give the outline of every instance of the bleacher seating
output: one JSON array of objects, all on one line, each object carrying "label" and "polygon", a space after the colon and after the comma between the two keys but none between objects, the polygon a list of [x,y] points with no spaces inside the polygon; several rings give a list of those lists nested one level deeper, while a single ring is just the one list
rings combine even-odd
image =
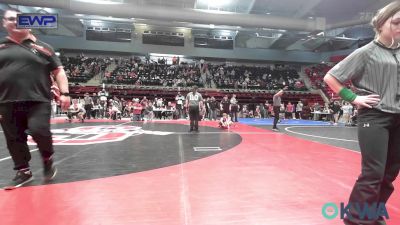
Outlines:
[{"label": "bleacher seating", "polygon": [[106,73],[103,82],[109,84],[127,84],[139,86],[153,86],[176,87],[189,87],[193,85],[210,88],[214,86],[220,89],[248,89],[275,90],[288,85],[289,90],[302,91],[306,91],[307,89],[299,78],[299,75],[296,70],[288,66],[284,66],[277,68],[254,66],[234,66],[207,64],[193,64],[167,65],[164,63],[150,62],[152,63],[143,63],[135,61],[131,59],[121,59],[116,61],[116,66],[114,70]]},{"label": "bleacher seating", "polygon": [[102,58],[89,58],[82,55],[75,57],[60,57],[68,78],[69,82],[74,83],[85,83],[101,72],[103,72],[109,63],[109,60]]},{"label": "bleacher seating", "polygon": [[326,95],[329,98],[337,99],[338,97],[331,89],[331,88],[324,83],[323,79],[326,74],[326,73],[333,67],[325,64],[319,64],[321,65],[310,66],[312,67],[307,67],[304,72],[307,74],[310,79],[313,88],[317,89],[321,89]]}]

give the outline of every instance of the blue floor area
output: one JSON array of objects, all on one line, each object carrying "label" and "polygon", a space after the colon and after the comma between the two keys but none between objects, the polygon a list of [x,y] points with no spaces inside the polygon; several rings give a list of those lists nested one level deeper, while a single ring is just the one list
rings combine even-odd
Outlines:
[{"label": "blue floor area", "polygon": [[[281,122],[277,124],[280,125],[290,125],[309,126],[321,126],[332,125],[328,122],[323,121],[305,120],[301,120],[287,119],[285,120],[281,120]],[[273,125],[273,118],[262,119],[254,118],[238,118],[239,122],[248,125]]]}]

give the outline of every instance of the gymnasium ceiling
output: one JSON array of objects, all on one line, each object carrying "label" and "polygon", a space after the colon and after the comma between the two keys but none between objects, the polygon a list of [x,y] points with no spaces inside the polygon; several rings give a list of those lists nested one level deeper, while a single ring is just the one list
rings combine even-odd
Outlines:
[{"label": "gymnasium ceiling", "polygon": [[17,7],[24,13],[57,13],[59,17],[59,28],[55,30],[40,30],[35,32],[51,35],[80,36],[84,30],[84,25],[94,21],[101,21],[104,25],[115,24],[124,27],[132,27],[134,31],[136,26],[145,24],[155,30],[184,28],[189,29],[192,36],[202,35],[215,36],[229,36],[235,39],[235,47],[311,51],[330,51],[350,48],[367,42],[373,38],[374,34],[368,23],[378,9],[392,1],[385,0],[96,0],[0,0],[0,9],[4,11],[10,7]]}]

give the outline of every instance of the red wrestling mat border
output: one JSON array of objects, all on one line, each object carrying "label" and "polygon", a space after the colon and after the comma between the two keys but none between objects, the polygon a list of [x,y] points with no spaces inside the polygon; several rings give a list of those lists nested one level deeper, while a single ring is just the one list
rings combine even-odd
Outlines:
[{"label": "red wrestling mat border", "polygon": [[[289,225],[298,224],[310,225],[317,224],[341,224],[340,219],[327,220],[321,214],[324,203],[333,202],[338,205],[342,202],[346,202],[354,182],[360,170],[360,154],[354,152],[289,136],[239,124],[231,131],[240,133],[243,139],[241,144],[220,154],[187,163],[149,171],[113,177],[78,182],[21,188],[10,192],[0,191],[0,217],[2,225],[41,225],[45,224],[64,225],[70,224],[79,225],[108,224],[169,225],[191,224],[195,225],[228,224],[242,225],[263,224],[285,224]],[[388,225],[400,225],[400,213],[399,209],[400,195],[397,189],[387,206],[390,218]],[[162,121],[166,123],[187,123],[187,121]],[[216,126],[211,122],[201,122],[202,125]],[[394,186],[400,187],[398,180]]]}]

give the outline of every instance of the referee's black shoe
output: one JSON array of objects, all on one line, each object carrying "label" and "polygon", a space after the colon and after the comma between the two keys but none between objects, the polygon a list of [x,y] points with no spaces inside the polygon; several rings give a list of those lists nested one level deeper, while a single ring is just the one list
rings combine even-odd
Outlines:
[{"label": "referee's black shoe", "polygon": [[13,179],[10,183],[3,187],[4,190],[12,190],[16,188],[20,187],[34,180],[33,175],[30,169],[29,168],[25,168],[27,169],[18,170],[15,177]]},{"label": "referee's black shoe", "polygon": [[57,169],[54,165],[52,158],[48,159],[43,162],[44,164],[44,178],[45,182],[47,182],[53,180],[57,173]]}]

